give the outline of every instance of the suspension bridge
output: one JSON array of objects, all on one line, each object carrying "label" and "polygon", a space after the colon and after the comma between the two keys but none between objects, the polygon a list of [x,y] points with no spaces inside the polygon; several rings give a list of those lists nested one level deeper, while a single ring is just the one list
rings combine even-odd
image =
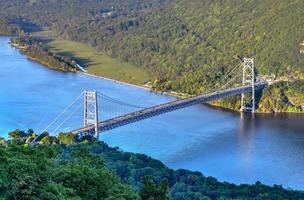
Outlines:
[{"label": "suspension bridge", "polygon": [[[59,125],[54,128],[52,133],[56,134],[75,113],[83,108],[83,127],[68,131],[80,137],[89,135],[98,138],[100,133],[123,126],[149,118],[191,106],[202,103],[206,103],[211,101],[232,96],[241,95],[241,111],[246,112],[254,112],[256,107],[255,96],[256,91],[261,90],[268,85],[267,81],[259,79],[255,74],[254,60],[249,58],[244,58],[242,68],[238,66],[231,70],[208,92],[204,94],[183,99],[180,99],[158,105],[150,106],[144,106],[136,105],[116,99],[97,91],[85,91],[80,95],[68,106],[59,114],[55,118],[43,131],[46,131],[59,121]],[[123,112],[119,111],[113,113],[109,116],[106,116],[105,111],[111,109],[119,110],[119,107],[128,107],[129,109]],[[83,102],[75,108],[62,120],[59,119],[83,97]],[[102,119],[100,120],[99,112],[100,102],[103,101],[110,102],[112,107],[102,102]],[[33,141],[34,142],[39,141],[39,136]]]}]

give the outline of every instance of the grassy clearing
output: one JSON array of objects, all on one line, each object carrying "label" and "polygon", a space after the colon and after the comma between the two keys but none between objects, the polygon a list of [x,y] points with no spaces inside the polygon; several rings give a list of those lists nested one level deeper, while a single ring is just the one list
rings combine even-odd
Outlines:
[{"label": "grassy clearing", "polygon": [[87,71],[91,74],[97,75],[117,80],[139,85],[141,85],[148,81],[149,79],[148,73],[143,69],[135,66],[129,63],[123,62],[119,60],[111,58],[111,57],[98,51],[92,47],[81,43],[65,40],[55,40],[47,43],[48,48],[52,51],[59,54],[68,56],[77,61],[81,66],[85,67]]}]

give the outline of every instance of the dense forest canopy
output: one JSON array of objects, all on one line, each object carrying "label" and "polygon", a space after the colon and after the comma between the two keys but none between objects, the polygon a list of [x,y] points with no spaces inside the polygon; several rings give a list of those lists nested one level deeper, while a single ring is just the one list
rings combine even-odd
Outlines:
[{"label": "dense forest canopy", "polygon": [[267,186],[259,182],[251,185],[245,184],[237,185],[219,181],[212,177],[207,177],[198,172],[193,172],[186,170],[172,170],[159,161],[142,154],[124,152],[116,148],[108,147],[105,143],[92,140],[88,138],[77,142],[72,138],[76,135],[61,133],[58,138],[52,137],[45,133],[40,144],[29,145],[25,143],[35,135],[34,131],[30,129],[26,131],[16,130],[9,133],[9,141],[0,138],[0,199],[45,199],[49,200],[62,199],[85,199],[92,200],[96,199],[153,200],[213,200],[217,199],[258,200],[266,199],[273,200],[283,200],[304,199],[303,192],[284,189],[281,185]]},{"label": "dense forest canopy", "polygon": [[[0,27],[6,32],[5,24],[17,26],[26,31],[41,29],[51,29],[57,37],[89,44],[113,57],[136,64],[149,70],[153,88],[164,91],[172,90],[192,94],[198,94],[207,91],[218,82],[232,69],[239,64],[244,56],[255,58],[257,70],[260,75],[286,81],[304,80],[304,54],[301,54],[301,44],[304,39],[303,27],[304,27],[303,12],[304,2],[300,0],[288,1],[290,0],[250,0],[246,1],[234,0],[223,1],[219,0],[128,0],[91,0],[87,1],[75,0],[62,1],[58,0],[13,0],[9,1],[0,0]],[[270,111],[303,110],[304,102],[291,95],[283,87],[279,93],[272,93],[264,98],[277,95],[273,101],[281,96],[286,96],[288,107],[278,106],[287,102],[272,103],[272,107],[264,109]],[[229,107],[235,107],[228,101]],[[288,88],[292,90],[297,88]]]}]

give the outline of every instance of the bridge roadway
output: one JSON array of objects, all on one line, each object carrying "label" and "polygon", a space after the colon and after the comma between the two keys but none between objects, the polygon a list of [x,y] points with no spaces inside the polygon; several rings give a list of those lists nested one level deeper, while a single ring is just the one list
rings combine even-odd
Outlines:
[{"label": "bridge roadway", "polygon": [[[242,86],[234,88],[202,95],[192,97],[185,99],[181,99],[166,103],[147,108],[139,111],[137,111],[104,121],[98,122],[99,132],[103,132],[123,126],[129,124],[149,118],[166,113],[187,107],[200,103],[204,103],[226,97],[238,95],[243,93],[247,93],[251,91],[251,85],[246,86]],[[85,134],[90,133],[88,134],[94,133],[94,125],[90,125],[85,127],[77,129],[72,131],[73,134]],[[259,90],[264,88],[268,83],[267,81],[261,80],[255,83],[255,90]]]}]

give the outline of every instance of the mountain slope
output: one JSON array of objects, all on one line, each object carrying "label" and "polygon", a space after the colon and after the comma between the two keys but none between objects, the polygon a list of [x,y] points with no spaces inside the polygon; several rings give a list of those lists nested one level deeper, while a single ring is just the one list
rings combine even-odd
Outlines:
[{"label": "mountain slope", "polygon": [[[90,43],[114,56],[151,68],[154,74],[160,82],[156,86],[160,88],[178,90],[191,93],[200,93],[205,89],[206,83],[217,80],[216,73],[223,67],[223,72],[240,62],[240,58],[244,56],[255,57],[257,64],[257,68],[262,75],[273,74],[277,76],[283,76],[289,73],[303,70],[304,56],[299,53],[299,45],[304,36],[302,29],[304,25],[302,8],[304,5],[304,1],[281,1],[269,0],[265,1],[251,0],[241,3],[237,0],[223,1],[199,1],[193,0],[189,2],[180,0],[173,3],[165,9],[134,17],[129,17],[115,21],[108,25],[96,29],[100,23],[96,22],[85,25],[87,31],[82,31],[80,27],[70,26],[65,33],[72,39]],[[93,34],[87,34],[91,29]]]},{"label": "mountain slope", "polygon": [[[216,0],[174,0],[164,8],[125,17],[103,24],[97,21],[87,23],[82,25],[69,26],[59,34],[70,39],[84,42],[90,44],[114,57],[122,59],[150,69],[153,87],[158,90],[173,90],[193,94],[198,94],[209,90],[217,83],[233,68],[240,63],[244,56],[255,58],[257,70],[260,76],[292,82],[272,87],[261,98],[261,111],[265,112],[298,111],[303,111],[304,105],[303,90],[300,90],[300,96],[295,96],[303,82],[295,81],[304,79],[304,55],[300,53],[300,44],[304,37],[304,14],[303,10],[304,2],[300,0],[291,1],[285,0],[249,0],[245,1],[233,0],[226,1]],[[240,98],[234,98],[218,102],[219,105],[224,105],[229,108],[238,109],[239,103],[234,102]],[[267,101],[278,102],[265,105]],[[279,92],[272,91],[279,86]]]},{"label": "mountain slope", "polygon": [[[275,107],[273,103],[270,107],[262,105],[264,111],[286,111],[292,109],[299,111],[304,111],[303,90],[297,91],[302,95],[294,97],[293,93],[303,84],[304,74],[304,54],[300,54],[301,44],[304,39],[304,14],[303,10],[304,2],[300,0],[295,0],[291,2],[287,0],[248,0],[244,1],[236,0],[164,0],[142,1],[137,0],[127,1],[118,0],[112,1],[103,1],[91,0],[84,3],[80,0],[74,1],[61,1],[57,0],[39,1],[27,1],[26,6],[20,5],[21,0],[15,0],[17,6],[13,7],[6,6],[3,12],[12,19],[17,19],[22,22],[29,21],[41,27],[51,29],[57,33],[57,37],[86,43],[112,56],[149,69],[151,76],[153,89],[166,91],[173,90],[191,94],[198,94],[208,91],[235,67],[240,63],[243,57],[254,57],[259,75],[267,79],[271,78],[288,82],[276,86],[280,92],[275,92],[271,89],[262,96],[262,101],[269,99],[275,101],[283,98]],[[234,99],[218,103],[237,110],[239,104]],[[42,12],[45,8],[49,12]]]}]

